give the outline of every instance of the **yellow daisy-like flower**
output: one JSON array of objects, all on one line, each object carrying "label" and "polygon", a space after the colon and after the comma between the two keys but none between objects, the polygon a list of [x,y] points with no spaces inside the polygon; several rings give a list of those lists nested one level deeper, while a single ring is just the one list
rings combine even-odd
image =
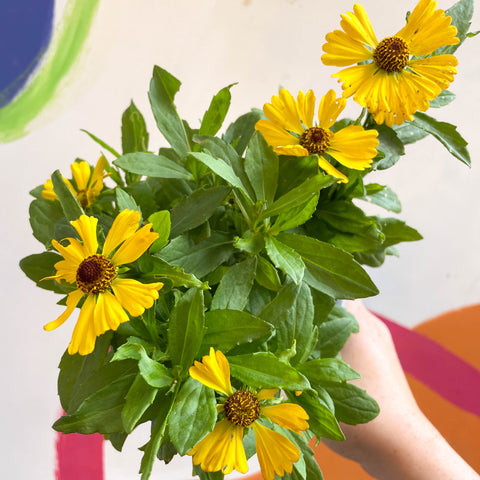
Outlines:
[{"label": "yellow daisy-like flower", "polygon": [[[76,186],[75,188],[69,180],[64,178],[65,182],[76,197],[83,208],[86,208],[93,204],[94,200],[100,193],[103,188],[103,179],[105,175],[106,158],[102,155],[99,159],[93,171],[88,163],[85,161],[74,162],[71,166],[71,172]],[[42,197],[48,200],[56,200],[58,198],[54,191],[51,179],[48,179],[44,184],[44,188],[42,191]]]},{"label": "yellow daisy-like flower", "polygon": [[361,105],[367,108],[378,124],[385,123],[389,126],[413,119],[412,115],[417,111],[427,111],[430,102],[455,79],[457,60],[455,56],[448,54],[428,56],[440,47],[458,44],[457,30],[443,10],[437,8],[437,2],[433,0],[420,0],[408,19],[407,24],[397,33],[378,42],[365,9],[360,5],[356,4],[351,12],[341,15],[342,20],[340,24],[343,30],[336,30],[326,35],[327,43],[323,45],[324,54],[322,60],[324,64],[340,67],[348,67],[333,75],[342,83],[344,97],[352,96]]},{"label": "yellow daisy-like flower", "polygon": [[328,162],[324,155],[330,155],[341,164],[351,169],[362,170],[369,167],[377,153],[376,148],[379,143],[377,139],[378,134],[377,130],[366,130],[358,125],[351,125],[334,132],[330,129],[346,105],[346,98],[336,98],[335,92],[331,90],[321,98],[318,110],[318,126],[313,124],[316,99],[312,89],[306,93],[299,91],[296,101],[287,89],[281,89],[278,96],[273,96],[270,104],[265,104],[263,110],[268,119],[259,120],[255,126],[278,154],[300,156],[315,154],[319,155],[318,164],[325,172],[338,178],[343,182],[347,182],[348,178]]},{"label": "yellow daisy-like flower", "polygon": [[308,429],[308,415],[300,405],[286,403],[264,406],[262,401],[273,398],[278,389],[269,390],[265,389],[256,393],[246,390],[234,391],[231,385],[229,363],[223,353],[210,348],[210,354],[203,357],[201,362],[196,361],[189,371],[191,377],[227,397],[225,402],[217,406],[218,411],[224,413],[224,418],[216,423],[214,429],[189,452],[195,465],[200,465],[204,472],[222,471],[225,475],[235,470],[241,473],[246,473],[248,469],[246,457],[242,441],[245,428],[254,428],[257,455],[264,480],[273,480],[276,474],[280,476],[292,472],[293,464],[300,459],[300,451],[291,441],[281,434],[266,427],[258,421],[262,415],[282,427],[298,432]]},{"label": "yellow daisy-like flower", "polygon": [[118,266],[136,261],[158,237],[157,233],[151,231],[151,224],[147,224],[139,229],[140,212],[124,209],[115,219],[107,235],[102,251],[98,254],[97,218],[83,215],[77,220],[70,222],[80,236],[82,242],[74,238],[68,238],[69,244],[66,248],[54,239],[51,244],[65,258],[55,264],[56,274],[48,279],[64,280],[69,283],[76,284],[77,288],[67,295],[66,311],[55,320],[45,325],[44,329],[48,331],[55,329],[67,320],[82,298],[86,297],[81,309],[68,349],[69,354],[87,355],[93,351],[96,337],[108,330],[116,330],[120,324],[129,320],[127,312],[134,317],[141,315],[146,308],[152,307],[154,300],[158,298],[158,290],[164,286],[162,282],[143,284],[136,280],[118,277]]}]

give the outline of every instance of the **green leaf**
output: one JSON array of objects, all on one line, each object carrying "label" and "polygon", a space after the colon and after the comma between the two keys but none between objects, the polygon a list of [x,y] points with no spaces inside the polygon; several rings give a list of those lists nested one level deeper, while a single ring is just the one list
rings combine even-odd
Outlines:
[{"label": "green leaf", "polygon": [[171,264],[176,265],[193,274],[198,278],[202,278],[209,273],[217,268],[219,265],[228,260],[234,251],[232,238],[226,235],[217,233],[213,233],[209,238],[196,244],[185,235],[173,239],[170,244],[156,254],[161,258]]},{"label": "green leaf", "polygon": [[335,182],[335,178],[331,176],[324,176],[323,174],[319,174],[306,180],[300,185],[289,191],[275,201],[263,211],[260,218],[262,219],[277,215],[280,213],[287,212],[291,209],[300,205],[304,205],[308,201],[317,196],[320,190],[329,186]]},{"label": "green leaf", "polygon": [[133,102],[131,101],[130,105],[124,112],[122,116],[122,123],[121,127],[122,139],[122,150],[123,154],[135,152],[144,152],[148,151],[148,146],[149,136],[144,118]]},{"label": "green leaf", "polygon": [[334,402],[335,408],[335,415],[338,420],[349,425],[356,425],[362,423],[366,423],[374,419],[379,414],[380,410],[377,402],[362,389],[352,384],[346,383],[330,383],[326,382],[322,385],[328,392]]},{"label": "green leaf", "polygon": [[20,267],[27,277],[34,281],[38,287],[48,290],[54,291],[58,293],[65,293],[65,291],[59,283],[54,280],[41,280],[44,278],[55,275],[56,271],[54,265],[64,258],[53,252],[42,252],[44,253],[30,255],[22,259],[19,264]]},{"label": "green leaf", "polygon": [[456,96],[454,93],[448,90],[443,90],[434,100],[430,101],[430,107],[435,108],[437,108],[448,105],[450,103],[454,100],[455,100]]},{"label": "green leaf", "polygon": [[225,352],[233,348],[238,345],[249,342],[265,336],[271,332],[273,328],[271,324],[263,320],[244,311],[224,309],[213,310],[207,311],[205,315],[205,324],[207,330],[203,340],[203,344],[206,348],[212,346]]},{"label": "green leaf", "polygon": [[123,425],[126,432],[131,433],[134,429],[147,409],[153,402],[157,394],[158,389],[150,385],[143,379],[142,375],[137,375],[128,392],[125,398],[125,404],[122,410],[121,415]]},{"label": "green leaf", "polygon": [[152,256],[145,255],[139,258],[139,268],[143,273],[154,276],[155,280],[162,280],[166,279],[170,281],[174,287],[188,287],[186,288],[195,287],[206,288],[206,285],[192,274],[186,273],[179,267],[170,265],[160,258]]},{"label": "green leaf", "polygon": [[181,84],[179,80],[162,68],[155,65],[148,95],[156,123],[160,131],[176,152],[183,158],[191,149],[183,121],[179,118],[174,102],[174,98]]},{"label": "green leaf", "polygon": [[119,211],[126,209],[142,212],[133,197],[120,188],[117,187],[115,190],[117,207],[118,207]]},{"label": "green leaf", "polygon": [[201,153],[193,153],[189,156],[196,159],[208,167],[217,175],[222,178],[230,185],[241,190],[248,198],[249,196],[246,188],[240,179],[235,173],[232,167],[221,158],[215,158],[209,154],[200,152]]},{"label": "green leaf", "polygon": [[224,275],[212,299],[211,310],[220,309],[243,310],[247,302],[252,287],[256,269],[256,258],[253,257],[244,261],[231,266]]},{"label": "green leaf", "polygon": [[234,356],[228,358],[231,370],[233,376],[249,386],[260,388],[277,388],[294,391],[297,390],[304,390],[310,388],[309,382],[302,374],[292,367],[284,363],[271,353],[267,352],[256,352],[258,353]]},{"label": "green leaf", "polygon": [[168,353],[174,365],[180,366],[181,372],[185,372],[192,364],[202,342],[205,331],[204,322],[204,304],[202,291],[196,288],[192,288],[185,293],[177,302],[170,316],[168,335]]},{"label": "green leaf", "polygon": [[275,197],[278,180],[278,176],[279,164],[278,157],[269,144],[265,141],[263,137],[259,132],[255,132],[251,138],[248,147],[245,159],[245,171],[252,186],[255,193],[256,200],[267,202],[267,204],[272,203]]},{"label": "green leaf", "polygon": [[256,282],[263,287],[273,291],[277,291],[282,287],[281,282],[276,269],[271,262],[264,258],[260,255],[257,255],[257,266],[255,278]]},{"label": "green leaf", "polygon": [[361,378],[361,375],[351,368],[348,364],[337,358],[322,358],[309,361],[300,366],[299,370],[309,379],[310,383],[314,386],[322,382],[344,382],[355,379]]},{"label": "green leaf", "polygon": [[317,347],[319,350],[322,358],[329,357],[335,357],[341,350],[352,333],[355,333],[359,331],[359,327],[355,317],[342,307],[335,305],[331,311],[326,321],[322,322],[319,327],[319,337]]},{"label": "green leaf", "polygon": [[216,422],[217,416],[215,393],[213,389],[206,387],[198,381],[192,378],[188,378],[182,386],[177,396],[170,415],[168,423],[168,432],[170,439],[179,453],[183,455],[187,453],[208,433],[212,431]]},{"label": "green leaf", "polygon": [[401,204],[399,199],[397,195],[387,186],[383,186],[376,184],[369,184],[365,186],[366,190],[366,195],[361,199],[377,205],[387,210],[397,213],[401,213]]},{"label": "green leaf", "polygon": [[127,359],[134,359],[138,361],[138,367],[141,375],[147,384],[156,389],[171,386],[173,379],[168,369],[162,364],[149,357],[143,345],[139,343],[126,343],[120,346],[113,357],[112,361],[124,360]]},{"label": "green leaf", "polygon": [[334,440],[341,441],[345,439],[333,412],[328,408],[322,400],[311,392],[305,391],[300,396],[296,397],[289,395],[290,400],[300,405],[305,409],[309,416],[309,430],[316,435],[317,439],[319,440],[324,437]]},{"label": "green leaf", "polygon": [[78,219],[84,212],[78,200],[65,182],[59,170],[57,170],[51,175],[54,191],[58,198],[66,219],[72,221]]},{"label": "green leaf", "polygon": [[116,166],[123,169],[124,171],[141,175],[145,175],[151,177],[166,178],[191,180],[192,176],[191,173],[173,161],[166,157],[161,155],[156,155],[152,153],[140,152],[135,152],[126,154],[120,157],[113,162]]},{"label": "green leaf", "polygon": [[413,125],[432,135],[444,145],[451,154],[470,167],[471,165],[471,159],[467,147],[468,143],[466,141],[457,131],[457,127],[451,124],[445,122],[441,122],[421,112],[417,112],[414,116]]},{"label": "green leaf", "polygon": [[227,128],[223,138],[228,143],[233,145],[239,156],[242,154],[255,131],[255,125],[259,119],[263,118],[263,113],[259,110],[255,110],[255,109],[241,116]]},{"label": "green leaf", "polygon": [[227,186],[219,186],[206,189],[200,188],[196,190],[189,196],[182,199],[175,205],[171,211],[171,237],[173,238],[202,224],[210,218],[216,210],[224,201],[232,189]]},{"label": "green leaf", "polygon": [[385,236],[385,240],[381,246],[385,248],[405,241],[417,241],[423,238],[417,230],[409,226],[403,221],[396,218],[385,218],[375,217],[377,222],[380,226]]},{"label": "green leaf", "polygon": [[377,294],[378,290],[362,267],[355,261],[351,255],[331,245],[306,236],[283,233],[278,236],[280,241],[293,248],[299,253],[305,263],[305,281],[312,287],[332,297],[349,299],[360,298]]},{"label": "green leaf", "polygon": [[428,136],[428,133],[408,122],[405,122],[401,125],[394,125],[393,127],[399,139],[404,145],[411,144]]},{"label": "green leaf", "polygon": [[229,108],[231,100],[231,95],[230,90],[232,86],[236,85],[236,82],[220,90],[213,98],[208,109],[205,113],[203,117],[199,131],[199,135],[207,135],[214,136],[221,127]]},{"label": "green leaf", "polygon": [[277,234],[281,231],[289,230],[301,225],[302,225],[310,219],[315,212],[318,203],[319,193],[303,204],[296,207],[292,208],[286,212],[283,212],[279,214],[273,226],[270,230],[270,232]]},{"label": "green leaf", "polygon": [[383,153],[384,157],[379,160],[373,160],[372,168],[380,170],[387,169],[394,165],[405,152],[403,143],[398,137],[395,130],[385,125],[378,125],[374,128],[379,132],[378,139],[380,143],[377,149]]},{"label": "green leaf", "polygon": [[167,245],[170,234],[171,227],[170,214],[168,210],[162,210],[156,212],[152,214],[148,217],[148,222],[152,224],[152,230],[158,234],[159,236],[150,247],[149,251],[152,255],[157,252]]},{"label": "green leaf", "polygon": [[29,208],[29,220],[32,228],[33,236],[42,243],[47,249],[51,248],[51,241],[55,236],[55,226],[56,222],[63,218],[64,214],[59,202],[39,198],[32,201]]},{"label": "green leaf", "polygon": [[294,282],[298,284],[303,280],[305,265],[300,255],[292,248],[279,241],[276,237],[266,236],[265,239],[265,245],[267,253],[273,264],[278,268],[291,277]]},{"label": "green leaf", "polygon": [[93,140],[108,151],[117,158],[120,157],[120,153],[117,152],[114,148],[110,146],[95,135],[84,129],[79,129],[85,133]]}]

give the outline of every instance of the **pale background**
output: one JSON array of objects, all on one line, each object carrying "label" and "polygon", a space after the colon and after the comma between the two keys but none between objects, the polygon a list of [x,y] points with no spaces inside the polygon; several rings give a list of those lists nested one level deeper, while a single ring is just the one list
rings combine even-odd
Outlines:
[{"label": "pale background", "polygon": [[[45,181],[55,168],[70,176],[69,166],[77,156],[95,164],[101,150],[80,129],[85,128],[120,150],[120,116],[132,99],[145,115],[151,136],[150,149],[164,145],[148,107],[147,91],[153,65],[158,64],[183,81],[176,101],[180,114],[196,127],[215,92],[234,81],[232,106],[226,124],[253,107],[261,107],[281,85],[294,92],[314,88],[318,98],[330,88],[341,89],[330,75],[337,70],[320,62],[325,33],[339,26],[340,14],[352,10],[353,0],[166,0],[102,0],[82,59],[59,91],[55,104],[37,119],[29,136],[0,147],[2,166],[1,208],[2,212],[1,289],[3,310],[1,359],[2,477],[11,480],[54,479],[54,432],[50,429],[60,410],[56,392],[57,365],[71,335],[73,320],[51,333],[43,332],[42,325],[58,316],[63,309],[55,304],[59,297],[38,288],[19,271],[18,262],[23,257],[43,250],[32,236],[28,220],[29,190]],[[407,148],[407,153],[393,169],[370,176],[371,181],[390,185],[402,199],[403,211],[399,217],[423,233],[424,241],[400,245],[401,259],[390,257],[380,270],[368,270],[382,294],[367,301],[368,306],[409,328],[444,311],[479,302],[480,272],[479,148],[478,119],[480,96],[478,85],[480,39],[469,39],[458,52],[459,72],[451,88],[459,97],[451,106],[429,112],[440,119],[459,125],[460,132],[469,141],[473,167],[468,169],[431,138]],[[403,26],[406,11],[414,8],[414,1],[363,0],[379,39],[393,34]],[[146,442],[146,430],[140,430],[126,445],[123,455],[106,446],[106,480],[137,479],[140,455],[136,448]],[[190,459],[184,459],[166,468],[157,461],[151,479],[184,479],[190,475]],[[480,29],[479,13],[475,15],[472,30]],[[449,8],[450,1],[439,0],[440,7]],[[351,107],[354,116],[358,111],[356,106]]]}]

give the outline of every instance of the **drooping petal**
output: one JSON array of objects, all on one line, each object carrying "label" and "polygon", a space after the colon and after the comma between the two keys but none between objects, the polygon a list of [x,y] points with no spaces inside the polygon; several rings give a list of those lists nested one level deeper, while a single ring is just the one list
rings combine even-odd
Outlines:
[{"label": "drooping petal", "polygon": [[242,441],[243,435],[243,427],[232,424],[226,418],[216,423],[214,430],[190,450],[187,454],[192,456],[192,461],[194,465],[200,465],[203,471],[208,472],[222,471],[225,474],[231,473],[234,469],[241,473],[245,473],[249,470]]},{"label": "drooping petal", "polygon": [[289,403],[283,403],[262,408],[260,413],[280,426],[296,432],[307,430],[309,426],[307,421],[309,417],[305,410],[300,405]]},{"label": "drooping petal", "polygon": [[437,1],[433,0],[420,0],[408,18],[407,24],[396,34],[407,42],[411,54],[417,56],[424,56],[445,45],[455,45],[459,43],[459,38],[456,37],[457,33],[456,27],[450,24],[452,20],[450,16],[446,16],[444,11],[440,9],[436,9],[437,5]]},{"label": "drooping petal", "polygon": [[342,129],[335,133],[327,153],[337,160],[340,164],[352,169],[362,170],[370,166],[373,159],[377,154],[376,148],[379,143],[377,130],[366,130],[362,127],[357,125],[351,125]]},{"label": "drooping petal", "polygon": [[346,105],[346,98],[337,98],[334,90],[329,90],[322,98],[320,102],[318,110],[318,114],[319,126],[325,129],[329,129],[335,122],[339,115],[344,109]]},{"label": "drooping petal", "polygon": [[68,353],[71,355],[78,353],[81,355],[86,355],[92,352],[94,348],[96,337],[94,326],[94,314],[96,299],[96,295],[87,295],[85,301],[80,310],[79,316],[73,332],[71,341],[68,347]]},{"label": "drooping petal", "polygon": [[282,477],[286,472],[291,473],[293,469],[293,464],[299,460],[300,456],[300,450],[288,439],[279,433],[265,427],[258,422],[254,422],[253,427],[255,434],[256,451],[262,474],[265,480],[273,480],[276,474]]},{"label": "drooping petal", "polygon": [[189,372],[191,377],[199,381],[204,385],[217,391],[227,396],[233,395],[233,392],[230,380],[230,371],[228,361],[222,352],[218,350],[216,352],[211,346],[209,355],[203,356],[201,362],[195,361],[194,366],[190,367]]},{"label": "drooping petal", "polygon": [[69,292],[66,303],[67,308],[57,319],[44,325],[44,330],[49,331],[54,330],[65,322],[69,317],[78,304],[81,299],[85,294],[79,289]]},{"label": "drooping petal", "polygon": [[339,181],[343,183],[347,183],[349,178],[334,167],[322,156],[318,158],[318,166],[328,174],[340,179]]},{"label": "drooping petal", "polygon": [[91,169],[89,164],[85,161],[81,161],[79,162],[74,162],[71,166],[72,175],[75,181],[78,191],[85,190],[87,189],[88,184],[91,174]]},{"label": "drooping petal", "polygon": [[160,282],[144,284],[134,279],[122,278],[117,278],[111,282],[111,286],[114,294],[122,306],[124,308],[134,317],[142,315],[145,310],[152,307],[154,302],[159,296],[158,291],[163,287],[163,283]]},{"label": "drooping petal", "polygon": [[309,154],[308,150],[303,147],[299,145],[287,145],[283,146],[275,147],[274,150],[278,155],[299,156],[308,156]]},{"label": "drooping petal", "polygon": [[115,253],[111,259],[114,265],[123,265],[134,261],[138,259],[151,245],[159,236],[158,233],[151,231],[152,225],[150,224],[146,224],[123,242]]},{"label": "drooping petal", "polygon": [[[408,75],[408,79],[411,83],[415,79],[422,85],[425,90],[427,89],[427,85],[423,86],[423,82],[427,80],[437,86],[436,92],[433,92],[434,98],[443,90],[449,87],[449,84],[454,81],[454,76],[457,72],[456,65],[457,67],[458,62],[455,56],[451,55],[438,55],[422,59],[415,60],[410,62],[409,66],[413,73]],[[431,101],[431,95],[427,95]],[[420,78],[415,78],[415,75]],[[410,72],[404,72],[407,74]]]},{"label": "drooping petal", "polygon": [[120,244],[135,233],[138,228],[141,217],[140,212],[132,210],[126,209],[118,214],[113,223],[107,235],[102,252],[107,258],[113,250]]},{"label": "drooping petal", "polygon": [[81,215],[77,220],[70,222],[76,230],[80,236],[83,242],[83,249],[85,256],[89,256],[95,254],[98,248],[98,243],[96,231],[98,220],[94,216]]},{"label": "drooping petal", "polygon": [[98,295],[95,307],[94,316],[94,330],[96,335],[98,336],[109,330],[115,331],[121,323],[128,321],[129,317],[116,297],[108,290]]}]

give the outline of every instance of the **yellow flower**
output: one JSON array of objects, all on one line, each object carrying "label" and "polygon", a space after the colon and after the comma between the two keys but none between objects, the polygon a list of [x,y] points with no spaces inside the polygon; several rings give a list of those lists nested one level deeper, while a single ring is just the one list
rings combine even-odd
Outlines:
[{"label": "yellow flower", "polygon": [[407,24],[397,33],[378,42],[366,12],[361,5],[356,4],[352,12],[341,15],[342,19],[340,24],[343,30],[336,30],[326,35],[327,42],[322,48],[326,52],[322,57],[323,64],[346,68],[333,75],[342,83],[344,97],[352,96],[361,105],[367,108],[378,124],[385,123],[389,126],[413,119],[412,115],[417,111],[427,111],[430,102],[455,79],[457,60],[453,55],[448,54],[428,56],[440,47],[458,44],[460,40],[456,37],[457,29],[451,23],[451,17],[446,16],[444,11],[436,8],[437,2],[433,0],[420,0],[408,19]]},{"label": "yellow flower", "polygon": [[226,475],[234,470],[246,474],[248,467],[245,452],[242,443],[244,428],[254,428],[257,455],[260,465],[264,480],[273,480],[276,474],[282,477],[285,472],[291,473],[295,462],[300,459],[300,451],[291,441],[281,434],[266,427],[258,421],[261,416],[265,417],[282,427],[298,432],[308,429],[308,415],[302,407],[295,404],[283,403],[266,406],[261,403],[273,398],[278,389],[262,390],[257,393],[246,390],[233,390],[231,385],[229,364],[222,352],[210,348],[210,354],[203,357],[201,362],[196,361],[189,371],[191,377],[227,397],[225,402],[217,406],[218,411],[224,413],[224,418],[217,422],[213,430],[187,453],[192,456],[193,463],[200,466],[206,472],[223,471]]},{"label": "yellow flower", "polygon": [[[105,175],[106,158],[102,155],[99,159],[93,171],[88,163],[84,161],[74,162],[71,166],[72,175],[75,186],[68,180],[64,178],[65,182],[77,198],[83,208],[90,207],[103,188],[103,179]],[[58,198],[54,191],[51,179],[48,179],[45,183],[42,193],[42,197],[48,200],[56,200]]]},{"label": "yellow flower", "polygon": [[351,169],[362,170],[369,167],[376,153],[378,131],[374,130],[364,130],[361,126],[351,125],[334,132],[330,129],[346,105],[346,99],[336,97],[335,92],[331,90],[321,98],[318,110],[318,126],[313,125],[316,98],[312,90],[308,91],[306,95],[300,90],[296,101],[287,89],[281,89],[278,96],[273,96],[270,104],[265,104],[263,110],[268,119],[259,120],[255,126],[278,154],[300,156],[315,154],[319,155],[318,164],[325,172],[338,178],[343,182],[347,182],[348,178],[328,162],[324,155],[329,155],[341,164]]},{"label": "yellow flower", "polygon": [[126,310],[133,317],[141,315],[146,308],[152,307],[154,300],[158,298],[158,290],[164,285],[160,282],[147,284],[143,284],[136,280],[118,277],[118,266],[135,261],[144,253],[159,235],[151,230],[151,223],[139,228],[140,212],[124,209],[115,219],[107,235],[102,251],[98,253],[98,241],[96,232],[97,218],[83,215],[77,220],[70,222],[80,236],[82,242],[74,238],[68,238],[69,245],[65,247],[55,240],[51,243],[64,259],[55,264],[56,274],[48,279],[64,280],[69,283],[76,284],[77,288],[67,295],[66,311],[55,320],[45,325],[44,329],[50,331],[64,323],[79,303],[82,298],[86,297],[81,309],[68,349],[69,354],[77,353],[85,355],[93,351],[96,337],[108,330],[116,330],[121,323],[129,320]]}]

